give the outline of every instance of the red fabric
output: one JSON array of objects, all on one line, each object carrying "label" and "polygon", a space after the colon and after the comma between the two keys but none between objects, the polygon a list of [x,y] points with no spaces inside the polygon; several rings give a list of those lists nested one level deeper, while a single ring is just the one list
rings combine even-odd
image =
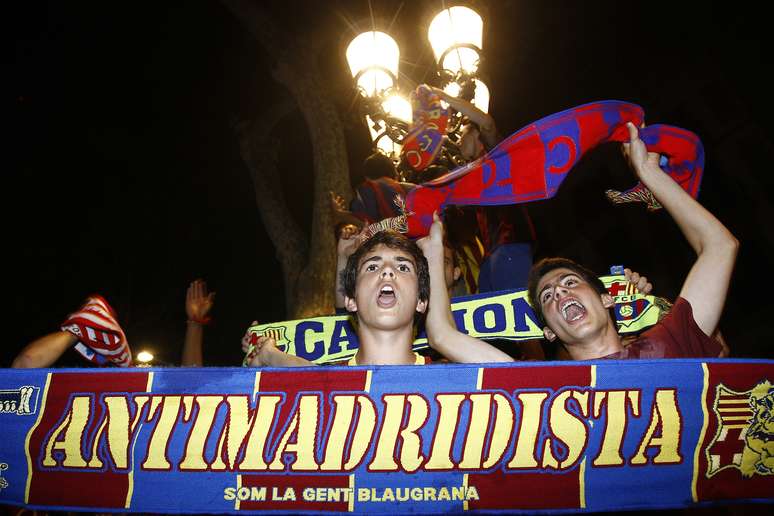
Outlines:
[{"label": "red fabric", "polygon": [[[418,186],[407,195],[406,202],[408,236],[415,238],[428,234],[434,210],[440,212],[447,205],[500,205],[519,204],[552,198],[567,175],[584,155],[599,145],[608,142],[625,142],[629,140],[627,121],[639,126],[644,122],[644,112],[638,105],[618,101],[602,101],[581,106],[552,115],[529,125],[507,138],[485,155],[443,176]],[[662,169],[695,199],[703,173],[704,157],[703,147],[697,135],[683,129],[659,124],[639,129],[640,136],[649,151],[661,153],[668,159]],[[620,201],[632,192],[644,188],[638,184],[627,192],[618,192],[616,198]]]},{"label": "red fabric", "polygon": [[[87,507],[124,511],[129,488],[129,472],[91,470],[71,471],[43,468],[38,460],[30,460],[29,501],[31,505],[49,504],[54,499],[59,506]],[[61,373],[51,374],[51,380],[40,422],[29,435],[29,454],[34,457],[42,456],[47,434],[51,428],[55,428],[61,415],[65,413],[70,402],[72,393],[88,393],[98,400],[102,393],[121,392],[125,393],[146,392],[148,384],[148,373],[135,373],[127,372],[119,375],[107,373],[82,374],[74,373]],[[103,420],[106,407],[103,403],[94,403],[92,416],[85,429],[85,435],[93,435],[98,430],[97,423]]]},{"label": "red fabric", "polygon": [[99,365],[103,365],[108,361],[117,366],[127,367],[132,365],[132,356],[127,339],[117,320],[117,314],[104,298],[98,295],[94,295],[89,297],[81,308],[68,316],[61,326],[62,331],[66,331],[77,337],[81,343],[95,353],[89,353],[78,346],[74,348],[87,359]]},{"label": "red fabric", "polygon": [[396,202],[396,197],[403,199],[414,185],[407,183],[402,183],[387,177],[381,177],[375,180],[367,179],[357,187],[355,196],[350,205],[350,211],[367,224],[376,223],[384,219],[403,215]]},{"label": "red fabric", "polygon": [[679,297],[672,308],[671,312],[652,328],[644,333],[637,340],[621,351],[601,358],[606,359],[628,359],[677,358],[697,358],[706,357],[717,358],[722,349],[721,345],[714,339],[706,335],[698,326],[694,320],[690,303],[683,298]]}]

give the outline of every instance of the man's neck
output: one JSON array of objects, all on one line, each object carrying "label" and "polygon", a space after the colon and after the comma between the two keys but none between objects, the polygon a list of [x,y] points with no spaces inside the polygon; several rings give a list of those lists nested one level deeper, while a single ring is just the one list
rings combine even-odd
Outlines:
[{"label": "man's neck", "polygon": [[611,354],[622,350],[623,348],[620,337],[613,323],[609,322],[599,334],[593,336],[578,342],[565,344],[568,352],[573,360],[591,360],[601,358]]},{"label": "man's neck", "polygon": [[359,349],[356,355],[357,365],[411,365],[415,363],[415,357],[412,350],[413,338],[413,326],[391,330],[383,330],[371,328],[361,324],[358,334],[359,340]]}]

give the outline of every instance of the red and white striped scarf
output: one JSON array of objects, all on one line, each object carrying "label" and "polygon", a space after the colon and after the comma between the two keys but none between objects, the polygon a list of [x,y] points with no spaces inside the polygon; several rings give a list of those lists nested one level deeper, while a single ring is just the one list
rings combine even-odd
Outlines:
[{"label": "red and white striped scarf", "polygon": [[98,365],[105,365],[109,362],[120,367],[128,367],[132,365],[132,356],[126,336],[117,321],[116,313],[103,297],[96,295],[91,295],[79,310],[69,315],[61,325],[61,329],[70,333],[78,338],[79,342],[75,345],[75,349],[88,360]]}]

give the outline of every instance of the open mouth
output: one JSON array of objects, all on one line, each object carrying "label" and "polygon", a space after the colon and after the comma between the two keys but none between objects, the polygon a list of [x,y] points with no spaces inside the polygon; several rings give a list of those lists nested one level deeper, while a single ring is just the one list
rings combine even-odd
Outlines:
[{"label": "open mouth", "polygon": [[377,303],[379,307],[385,308],[389,308],[395,305],[397,301],[396,293],[391,285],[383,285],[379,291],[377,299]]},{"label": "open mouth", "polygon": [[573,299],[568,299],[561,305],[560,310],[565,321],[572,323],[577,321],[584,317],[586,313],[585,307],[577,301]]}]

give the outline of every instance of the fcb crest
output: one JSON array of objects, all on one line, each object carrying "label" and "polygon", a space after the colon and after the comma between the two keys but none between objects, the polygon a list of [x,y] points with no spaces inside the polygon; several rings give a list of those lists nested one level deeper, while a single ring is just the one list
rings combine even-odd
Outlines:
[{"label": "fcb crest", "polygon": [[[660,303],[660,298],[655,298],[651,296],[646,296],[640,293],[635,286],[623,278],[616,278],[612,276],[600,277],[615,302],[615,316],[619,332],[623,332],[632,327],[639,328],[651,326],[658,322],[661,313],[668,313],[670,307]],[[620,274],[624,274],[621,269]]]},{"label": "fcb crest", "polygon": [[273,338],[275,341],[277,348],[284,352],[288,351],[287,350],[287,345],[289,344],[289,340],[286,336],[285,327],[283,326],[273,326],[265,328],[262,332],[262,335],[266,337]]},{"label": "fcb crest", "polygon": [[755,475],[774,475],[774,386],[766,379],[749,390],[741,392],[734,391],[721,384],[717,386],[713,410],[717,418],[717,431],[706,451],[708,466],[706,477],[710,478],[717,473],[727,468],[737,468],[745,478]]}]

